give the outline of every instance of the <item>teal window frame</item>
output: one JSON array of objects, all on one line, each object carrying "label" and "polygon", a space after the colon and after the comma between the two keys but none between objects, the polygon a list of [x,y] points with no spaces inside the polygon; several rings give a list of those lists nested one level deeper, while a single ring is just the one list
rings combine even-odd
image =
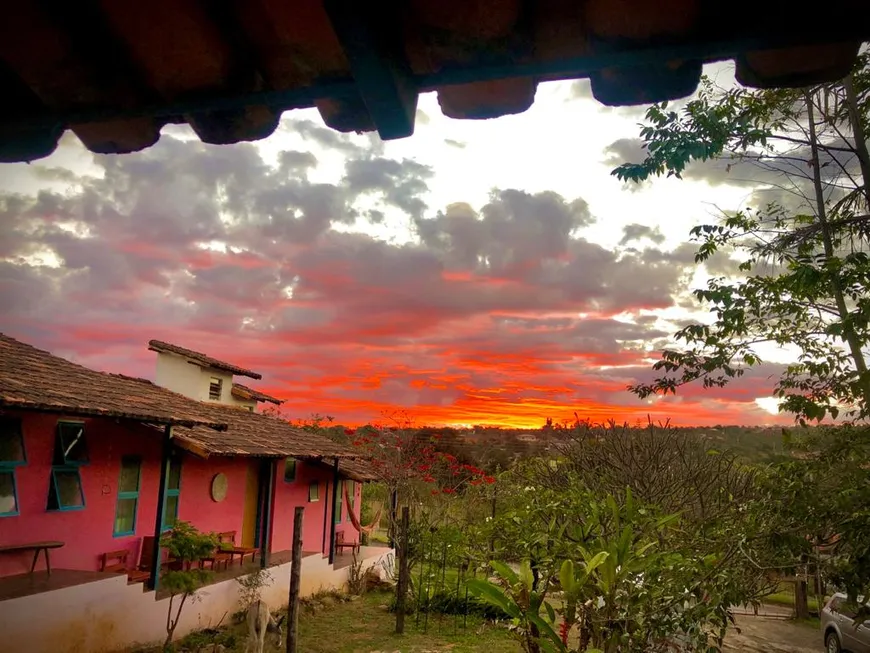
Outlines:
[{"label": "teal window frame", "polygon": [[[53,462],[53,466],[60,467],[65,467],[85,465],[89,464],[89,457],[85,427],[85,422],[66,420],[58,420],[56,428],[56,433],[55,448]],[[84,450],[84,458],[80,460],[72,459],[68,459],[64,449],[69,444],[65,439],[64,429],[70,427],[77,427],[81,430],[82,446]]]},{"label": "teal window frame", "polygon": [[[173,455],[169,459],[170,471],[167,475],[166,486],[164,494],[164,503],[162,513],[162,529],[164,532],[172,529],[172,528],[178,520],[178,510],[180,506],[180,493],[182,482],[182,474],[183,468],[181,456]],[[175,510],[172,523],[168,525],[167,520],[168,512],[166,508],[171,497],[175,497]],[[170,488],[169,484],[172,477],[172,466],[178,466],[178,488]]]},{"label": "teal window frame", "polygon": [[352,480],[347,480],[343,483],[349,484],[348,489],[348,495],[349,501],[347,514],[346,521],[351,522],[350,512],[354,509],[355,505],[355,482]]},{"label": "teal window frame", "polygon": [[308,502],[318,502],[320,499],[320,493],[319,491],[320,485],[319,481],[312,481],[309,483],[308,496]]},{"label": "teal window frame", "polygon": [[[81,477],[79,466],[75,465],[61,465],[57,466],[53,466],[51,470],[49,493],[46,511],[53,512],[79,511],[86,509],[86,500]],[[61,495],[58,488],[57,479],[57,474],[74,474],[78,486],[79,494],[81,498],[81,505],[64,505],[61,501]],[[57,503],[57,507],[51,507],[50,502],[52,495],[52,489]]]},{"label": "teal window frame", "polygon": [[[59,420],[56,426],[55,445],[49,483],[50,483],[46,506],[48,512],[80,511],[86,509],[86,499],[81,476],[80,467],[89,464],[89,458],[85,427],[85,423],[81,421],[65,420]],[[57,479],[58,474],[67,474],[74,475],[81,500],[81,505],[64,505],[61,500]],[[64,432],[66,427],[78,427],[82,433],[76,438],[81,437],[84,454],[83,459],[69,459],[65,451],[66,447],[72,443],[66,441]],[[52,495],[57,503],[56,507],[51,505]]]},{"label": "teal window frame", "polygon": [[341,516],[343,504],[343,500],[344,480],[340,480],[335,492],[334,493],[334,514],[333,516],[335,524],[340,524],[342,520]]},{"label": "teal window frame", "polygon": [[[121,457],[121,468],[119,476],[118,490],[116,504],[115,520],[113,526],[113,537],[121,537],[135,535],[138,516],[138,510],[139,494],[141,486],[142,460],[140,456],[131,455]],[[128,531],[116,531],[121,501],[135,500],[133,510],[132,529]],[[137,482],[135,491],[122,491],[120,484],[125,464],[130,464],[134,462],[137,466]]]},{"label": "teal window frame", "polygon": [[12,517],[20,515],[20,501],[17,486],[17,481],[16,468],[27,464],[27,457],[23,435],[22,420],[18,418],[8,417],[0,417],[0,437],[6,437],[7,434],[17,438],[21,455],[21,459],[0,460],[0,475],[7,475],[11,478],[12,495],[14,502],[14,509],[11,511],[0,512],[0,517]]},{"label": "teal window frame", "polygon": [[7,476],[11,479],[12,493],[14,504],[14,509],[10,511],[0,512],[0,517],[12,517],[20,515],[20,508],[17,487],[17,480],[14,468],[6,467],[0,467],[0,476]]},{"label": "teal window frame", "polygon": [[[293,483],[296,481],[298,468],[298,461],[293,457],[286,457],[284,463],[284,470],[283,477],[285,483]],[[288,475],[288,468],[293,471]]]}]

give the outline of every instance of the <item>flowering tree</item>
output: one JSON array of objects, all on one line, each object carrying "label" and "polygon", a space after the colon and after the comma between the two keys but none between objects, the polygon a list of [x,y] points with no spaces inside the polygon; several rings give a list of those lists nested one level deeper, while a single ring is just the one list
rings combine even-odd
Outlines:
[{"label": "flowering tree", "polygon": [[437,447],[440,436],[436,434],[425,435],[414,429],[396,426],[386,427],[375,425],[368,425],[357,429],[346,429],[345,433],[350,439],[351,445],[357,448],[369,463],[376,476],[394,493],[406,501],[412,499],[422,486],[427,488],[429,494],[456,494],[465,484],[476,485],[495,483],[495,478],[476,466],[462,462],[454,455],[439,451]]}]

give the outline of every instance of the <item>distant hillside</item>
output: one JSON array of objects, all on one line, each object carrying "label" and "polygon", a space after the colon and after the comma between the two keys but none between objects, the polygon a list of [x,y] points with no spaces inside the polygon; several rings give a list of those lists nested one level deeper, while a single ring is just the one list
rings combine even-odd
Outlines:
[{"label": "distant hillside", "polygon": [[[437,436],[439,449],[453,454],[467,462],[472,462],[491,470],[510,466],[517,459],[540,454],[556,449],[560,443],[570,439],[575,432],[570,426],[549,424],[539,429],[514,429],[484,426],[462,429],[443,427],[422,427],[417,429],[423,437]],[[748,462],[764,462],[785,454],[782,427],[725,426],[718,425],[713,427],[682,427],[677,430],[691,432],[708,444],[709,448],[718,451],[732,451]],[[344,426],[328,423],[319,424],[316,428],[335,440],[349,443],[352,438],[348,436]],[[797,427],[789,427],[794,437],[808,430]]]}]

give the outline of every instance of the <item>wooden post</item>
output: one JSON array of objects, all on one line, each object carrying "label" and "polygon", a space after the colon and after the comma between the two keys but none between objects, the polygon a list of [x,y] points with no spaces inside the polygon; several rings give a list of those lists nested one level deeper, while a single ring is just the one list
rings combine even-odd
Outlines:
[{"label": "wooden post", "polygon": [[290,575],[288,612],[287,623],[286,653],[297,653],[297,638],[299,603],[300,581],[302,550],[303,519],[304,507],[296,506],[294,514],[291,566]]},{"label": "wooden post", "polygon": [[403,634],[406,608],[406,599],[408,588],[408,583],[410,571],[408,563],[409,535],[409,506],[404,506],[402,510],[402,517],[399,536],[399,548],[400,552],[399,563],[399,576],[397,585],[396,606],[396,634]]},{"label": "wooden post", "polygon": [[390,493],[389,531],[388,534],[390,548],[396,548],[397,544],[397,538],[396,534],[397,526],[397,515],[398,497],[397,490],[393,489]]},{"label": "wooden post", "polygon": [[263,486],[263,501],[261,505],[261,513],[263,517],[261,524],[260,549],[260,563],[261,569],[266,568],[269,563],[274,504],[273,497],[274,495],[276,462],[271,459],[267,459],[261,466],[260,478],[262,479],[265,471],[266,480]]},{"label": "wooden post", "polygon": [[325,491],[323,501],[323,520],[322,541],[321,554],[323,549],[326,548],[328,522],[327,521],[330,513],[329,506],[330,506],[329,499],[330,484],[328,480],[325,483]]},{"label": "wooden post", "polygon": [[170,464],[172,434],[170,425],[165,425],[162,442],[160,476],[159,482],[152,556],[152,562],[149,579],[149,585],[155,592],[158,588],[161,565],[161,552],[160,539],[162,534],[165,509],[166,490]]},{"label": "wooden post", "polygon": [[334,562],[336,531],[336,523],[337,519],[335,513],[337,509],[340,509],[339,470],[339,460],[336,456],[334,460],[333,473],[333,491],[332,516],[330,530],[330,535],[329,554],[328,561],[331,566]]}]

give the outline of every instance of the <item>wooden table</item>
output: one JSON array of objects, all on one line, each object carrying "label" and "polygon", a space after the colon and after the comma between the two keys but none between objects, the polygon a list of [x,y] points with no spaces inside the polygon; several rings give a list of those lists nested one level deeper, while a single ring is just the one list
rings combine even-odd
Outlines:
[{"label": "wooden table", "polygon": [[31,575],[34,571],[40,552],[44,552],[44,556],[49,577],[51,574],[51,570],[49,554],[49,550],[63,547],[65,543],[61,541],[41,541],[39,542],[25,543],[13,545],[0,546],[0,554],[7,553],[13,553],[34,551],[34,556],[30,571]]}]

